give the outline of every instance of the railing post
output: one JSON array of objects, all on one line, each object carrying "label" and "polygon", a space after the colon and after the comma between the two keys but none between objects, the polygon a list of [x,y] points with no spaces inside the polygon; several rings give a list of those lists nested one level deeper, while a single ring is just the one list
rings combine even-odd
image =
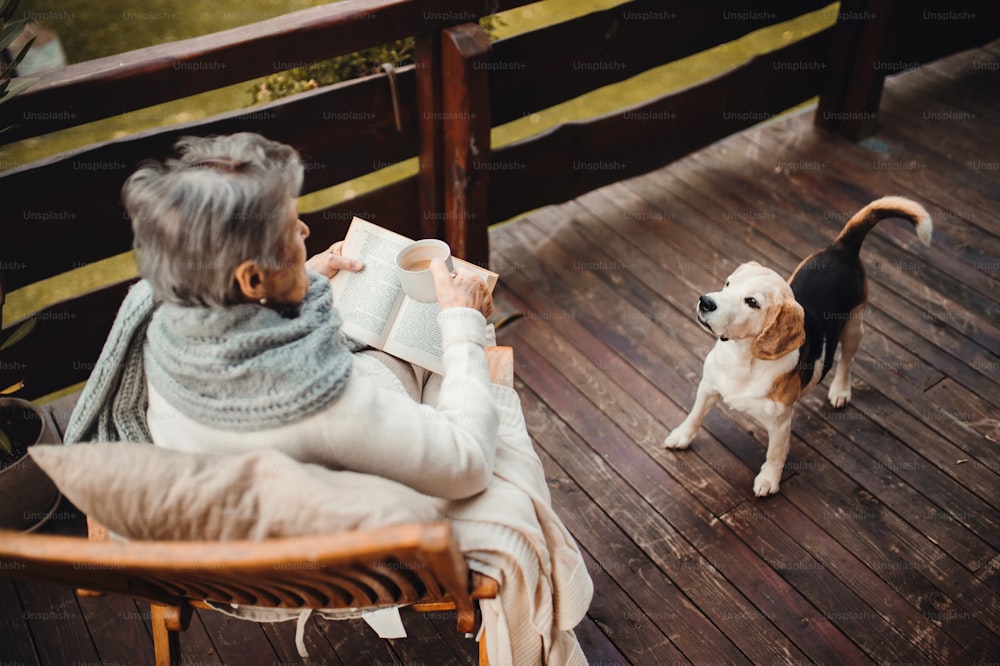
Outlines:
[{"label": "railing post", "polygon": [[877,66],[885,45],[890,17],[891,0],[845,0],[841,3],[832,47],[830,76],[820,97],[814,121],[815,127],[827,133],[838,134],[857,140],[874,134],[877,126],[878,111],[885,75]]},{"label": "railing post", "polygon": [[441,94],[440,119],[443,124],[443,146],[441,167],[443,204],[444,236],[455,255],[477,264],[487,265],[489,257],[488,224],[488,181],[490,158],[490,135],[491,123],[488,62],[490,46],[487,35],[477,23],[469,23],[445,29],[441,35]]},{"label": "railing post", "polygon": [[441,107],[441,40],[438,32],[417,36],[415,47],[417,122],[419,134],[419,209],[421,235],[425,238],[444,238],[443,214],[443,171],[441,167],[443,150],[443,129]]}]

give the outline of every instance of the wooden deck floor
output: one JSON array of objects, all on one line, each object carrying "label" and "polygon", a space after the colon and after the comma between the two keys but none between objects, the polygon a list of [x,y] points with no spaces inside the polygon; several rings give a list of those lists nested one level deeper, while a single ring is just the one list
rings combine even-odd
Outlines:
[{"label": "wooden deck floor", "polygon": [[[778,120],[723,141],[660,170],[531,214],[491,231],[494,266],[504,277],[498,291],[499,310],[521,316],[500,328],[500,341],[516,348],[516,377],[532,435],[548,475],[555,505],[585,552],[597,588],[594,603],[578,633],[592,664],[968,664],[1000,662],[1000,419],[1000,149],[1000,43],[889,79],[879,134],[860,144],[820,137],[811,130],[811,112]],[[852,212],[884,193],[906,195],[926,204],[936,224],[932,248],[921,247],[909,225],[886,220],[868,238],[863,253],[871,283],[866,337],[856,362],[853,404],[834,412],[819,388],[800,403],[780,495],[758,501],[750,487],[764,456],[764,432],[748,418],[718,408],[688,452],[665,451],[660,442],[690,407],[704,356],[713,342],[691,317],[697,295],[715,290],[738,263],[755,259],[787,275],[803,255],[829,243]],[[68,590],[0,577],[0,663],[152,663],[147,608],[122,599],[78,599]],[[473,662],[474,644],[455,635],[452,618],[406,616],[411,639],[382,642],[357,624],[310,622],[306,640],[317,664],[464,664]],[[189,663],[263,664],[296,662],[292,626],[243,624],[203,612],[180,640]],[[49,529],[80,529],[72,506]]]}]

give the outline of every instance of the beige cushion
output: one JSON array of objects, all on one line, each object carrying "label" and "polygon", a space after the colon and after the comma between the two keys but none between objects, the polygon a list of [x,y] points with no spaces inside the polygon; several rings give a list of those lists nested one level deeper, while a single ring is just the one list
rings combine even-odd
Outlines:
[{"label": "beige cushion", "polygon": [[440,518],[437,501],[398,483],[380,477],[344,471],[334,471],[316,465],[301,463],[275,450],[235,455],[188,453],[164,449],[147,444],[97,443],[71,445],[37,445],[31,448],[32,457],[76,507],[118,535],[133,539],[172,540],[211,540],[256,539],[320,534]]}]

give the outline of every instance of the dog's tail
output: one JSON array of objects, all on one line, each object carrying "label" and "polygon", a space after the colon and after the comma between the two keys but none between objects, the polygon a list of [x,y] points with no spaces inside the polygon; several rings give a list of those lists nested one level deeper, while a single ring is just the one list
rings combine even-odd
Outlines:
[{"label": "dog's tail", "polygon": [[869,231],[882,219],[896,217],[908,220],[912,223],[919,238],[926,245],[930,245],[933,228],[931,219],[925,208],[918,203],[900,196],[887,196],[873,201],[859,211],[850,219],[836,239],[833,246],[858,253],[863,242]]}]

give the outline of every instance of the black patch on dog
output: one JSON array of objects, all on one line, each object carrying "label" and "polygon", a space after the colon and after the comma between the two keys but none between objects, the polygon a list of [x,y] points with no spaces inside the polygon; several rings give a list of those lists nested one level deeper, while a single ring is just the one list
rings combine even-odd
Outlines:
[{"label": "black patch on dog", "polygon": [[864,303],[866,296],[864,268],[855,248],[845,249],[832,246],[808,258],[797,270],[790,284],[796,300],[804,309],[806,342],[800,347],[799,372],[803,388],[812,380],[815,365],[825,348],[826,352],[820,379],[824,378],[832,367],[835,354],[843,329],[855,308]]}]

